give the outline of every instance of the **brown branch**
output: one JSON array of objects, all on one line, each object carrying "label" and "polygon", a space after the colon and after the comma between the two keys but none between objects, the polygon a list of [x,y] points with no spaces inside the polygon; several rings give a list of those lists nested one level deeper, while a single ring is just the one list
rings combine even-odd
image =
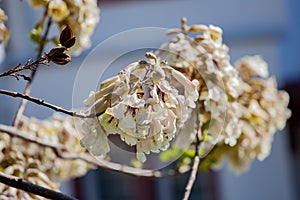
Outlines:
[{"label": "brown branch", "polygon": [[162,172],[158,170],[149,170],[136,168],[116,163],[104,160],[99,161],[95,158],[89,154],[85,153],[62,153],[58,151],[59,155],[58,156],[64,159],[77,159],[82,160],[95,166],[99,168],[119,173],[121,173],[137,177],[152,178],[163,178],[172,177],[178,175],[183,174],[191,170],[189,169],[191,168],[185,168],[187,169],[179,171],[177,170],[170,170],[166,172]]},{"label": "brown branch", "polygon": [[17,77],[18,76],[23,76],[15,73],[18,72],[30,69],[30,70],[34,70],[39,64],[47,64],[49,63],[49,59],[45,56],[42,56],[37,59],[38,60],[33,61],[29,61],[24,65],[18,65],[0,74],[0,77],[9,76]]},{"label": "brown branch", "polygon": [[103,160],[100,161],[96,159],[88,153],[68,153],[61,151],[65,149],[65,147],[61,145],[42,140],[38,138],[33,136],[29,136],[24,132],[21,131],[14,127],[9,126],[0,124],[0,131],[4,132],[14,137],[18,137],[27,141],[35,143],[44,147],[49,147],[53,149],[57,156],[63,159],[74,160],[79,159],[77,160],[82,160],[99,168],[107,170],[134,176],[138,177],[153,178],[163,178],[177,175],[187,173],[190,169],[188,168],[183,171],[173,170],[167,171],[169,172],[164,173],[160,171],[140,169],[111,162]]},{"label": "brown branch", "polygon": [[0,172],[0,182],[6,185],[19,189],[23,190],[30,193],[44,197],[49,199],[62,200],[76,200],[76,198],[69,196],[65,194],[48,189],[44,187],[39,186],[24,180],[21,178],[5,174],[5,173]]},{"label": "brown branch", "polygon": [[[39,51],[37,57],[37,59],[40,58],[44,49],[44,48],[51,24],[52,22],[51,17],[48,17],[48,21],[47,23],[45,32],[40,42]],[[18,109],[15,116],[13,123],[14,126],[18,126],[20,119],[25,109],[27,101],[25,100],[27,99],[22,99],[22,100]],[[38,63],[35,68],[31,71],[30,78],[31,79],[27,82],[24,93],[25,95],[29,95],[31,91],[32,87],[33,80],[35,76],[36,72],[38,68]],[[47,11],[45,11],[45,14],[47,14]]]},{"label": "brown branch", "polygon": [[191,172],[189,177],[188,182],[185,188],[185,192],[184,195],[183,200],[188,200],[191,193],[192,188],[196,179],[196,177],[198,170],[200,162],[199,151],[200,140],[200,136],[199,135],[201,130],[200,127],[199,110],[198,104],[196,104],[196,124],[197,126],[196,131],[196,135],[195,154],[194,160]]},{"label": "brown branch", "polygon": [[49,103],[44,100],[36,98],[31,96],[16,92],[5,90],[1,90],[0,88],[0,94],[2,94],[13,97],[21,98],[29,101],[39,105],[47,107],[55,111],[63,113],[73,117],[86,118],[94,118],[99,116],[103,113],[102,111],[98,113],[83,114],[73,111],[67,110],[59,106]]},{"label": "brown branch", "polygon": [[184,195],[183,200],[188,200],[191,193],[192,188],[196,179],[196,177],[198,169],[200,162],[200,160],[199,155],[195,155],[194,160],[193,167],[192,165],[192,170],[190,174],[188,182],[186,186]]},{"label": "brown branch", "polygon": [[21,93],[9,91],[7,90],[0,90],[0,94],[8,95],[8,96],[20,98],[25,99],[32,102],[37,104],[40,105],[47,107],[58,112],[64,113],[71,116],[83,118],[91,118],[97,116],[93,114],[91,115],[86,115],[82,114],[72,111],[67,110],[63,108],[52,104],[45,101],[44,100],[35,98]]},{"label": "brown branch", "polygon": [[66,149],[65,146],[57,144],[54,144],[36,137],[28,135],[27,133],[20,131],[14,127],[1,124],[0,125],[0,131],[7,133],[12,136],[20,138],[27,141],[32,142],[44,147],[48,147],[59,150],[63,150]]}]

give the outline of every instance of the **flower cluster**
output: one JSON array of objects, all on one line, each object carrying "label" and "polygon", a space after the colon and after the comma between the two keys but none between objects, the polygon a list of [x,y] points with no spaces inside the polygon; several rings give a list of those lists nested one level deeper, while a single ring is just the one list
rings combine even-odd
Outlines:
[{"label": "flower cluster", "polygon": [[[275,79],[269,78],[267,64],[258,56],[243,58],[235,66],[231,64],[227,46],[222,41],[222,29],[216,26],[196,25],[188,26],[184,17],[181,30],[176,29],[169,30],[169,34],[178,34],[170,42],[164,43],[155,55],[147,54],[150,62],[140,61],[130,65],[116,76],[103,82],[98,92],[91,93],[85,103],[90,109],[88,113],[98,115],[97,119],[87,119],[84,124],[85,133],[80,143],[96,156],[103,156],[109,152],[108,135],[117,133],[125,143],[136,148],[137,158],[144,163],[146,159],[145,154],[168,149],[170,142],[177,134],[178,136],[173,144],[180,148],[186,148],[195,138],[197,132],[200,140],[200,152],[202,157],[211,158],[205,160],[214,160],[209,166],[214,166],[222,161],[224,157],[228,157],[236,168],[242,170],[246,168],[255,157],[262,160],[269,155],[273,136],[276,131],[284,128],[286,121],[290,116],[290,112],[288,108],[289,96],[285,91],[278,91]],[[200,123],[194,126],[196,117]],[[160,63],[156,62],[163,59],[167,60]],[[189,37],[191,32],[195,37]],[[209,153],[213,147],[213,152]]]},{"label": "flower cluster", "polygon": [[[284,128],[286,124],[286,120],[290,117],[291,111],[287,108],[289,100],[289,96],[287,92],[278,90],[275,78],[273,77],[268,77],[268,65],[258,56],[254,56],[250,57],[245,57],[236,62],[236,67],[247,86],[237,101],[239,105],[239,112],[242,114],[238,122],[241,126],[241,135],[238,139],[238,143],[236,148],[229,149],[223,153],[228,156],[231,162],[231,166],[235,169],[240,170],[246,170],[253,159],[257,157],[261,161],[265,159],[270,154],[271,146],[275,132]],[[218,156],[223,157],[222,153]]]},{"label": "flower cluster", "polygon": [[98,115],[97,119],[90,119],[86,120],[84,126],[86,131],[81,141],[82,145],[88,149],[94,156],[102,156],[109,152],[109,148],[107,136],[111,134],[118,134],[125,143],[130,146],[134,146],[136,150],[136,156],[139,161],[145,162],[146,158],[145,154],[166,150],[170,145],[170,141],[174,138],[180,127],[182,127],[189,117],[191,110],[196,107],[195,102],[198,98],[197,86],[200,86],[197,81],[189,81],[183,74],[167,65],[164,61],[159,62],[152,52],[145,55],[150,61],[139,61],[129,65],[116,76],[103,82],[99,91],[91,93],[85,103],[89,108],[89,112]]},{"label": "flower cluster", "polygon": [[[76,176],[81,176],[85,174],[87,170],[94,167],[81,160],[67,160],[60,157],[57,154],[52,148],[41,146],[33,142],[30,142],[20,138],[12,137],[6,133],[1,132],[0,137],[0,161],[1,171],[7,174],[16,176],[35,184],[54,190],[58,190],[59,182],[69,179]],[[55,116],[47,120],[39,120],[31,118],[27,118],[23,117],[20,125],[19,130],[27,134],[27,137],[34,137],[42,141],[64,147],[59,150],[63,153],[71,152],[74,153],[84,153],[85,150],[79,145],[79,139],[75,136],[76,130],[71,119],[59,116]],[[16,189],[5,185],[0,185],[0,199],[7,199],[4,197],[10,197],[14,199],[36,199],[37,196]]]},{"label": "flower cluster", "polygon": [[[236,169],[241,170],[245,170],[254,158],[262,160],[269,155],[273,138],[275,132],[284,128],[287,119],[290,117],[291,113],[288,108],[289,96],[285,91],[278,91],[275,78],[269,78],[268,67],[266,63],[258,56],[244,58],[237,62],[235,66],[230,65],[230,58],[228,54],[228,47],[222,43],[222,31],[219,27],[202,25],[198,25],[186,26],[186,19],[182,18],[182,30],[176,29],[169,30],[169,34],[177,34],[176,38],[164,44],[163,44],[156,54],[161,57],[165,57],[171,67],[180,71],[186,75],[190,80],[196,79],[200,82],[198,103],[199,109],[198,114],[199,114],[201,135],[202,155],[207,157],[202,162],[205,166],[209,160],[209,167],[221,162],[225,157],[229,158],[231,165]],[[212,152],[207,155],[211,148],[207,143],[215,144]],[[190,132],[185,134],[195,134],[189,127],[185,129]],[[188,36],[191,32],[195,37]],[[192,126],[188,123],[186,126]],[[180,142],[175,144],[179,146]]]},{"label": "flower cluster", "polygon": [[64,28],[67,23],[70,26],[74,33],[77,39],[76,43],[72,49],[72,51],[75,55],[79,55],[83,50],[89,48],[91,44],[90,38],[94,30],[96,25],[99,21],[99,17],[100,11],[97,5],[97,0],[30,0],[29,3],[33,8],[45,7],[49,16],[51,17],[53,21],[57,23],[61,30]]},{"label": "flower cluster", "polygon": [[[201,83],[199,89],[199,100],[198,98],[199,110],[200,126],[204,132],[201,139],[208,143],[215,144],[220,140],[225,140],[226,143],[232,146],[236,144],[237,139],[240,135],[240,131],[237,130],[235,123],[238,117],[236,114],[236,106],[233,100],[237,98],[242,93],[242,82],[237,70],[230,64],[230,58],[228,54],[228,47],[222,43],[222,30],[218,27],[212,25],[208,26],[204,25],[197,25],[187,26],[185,17],[182,20],[182,30],[176,29],[169,30],[169,34],[177,34],[176,38],[164,44],[163,44],[156,54],[161,57],[163,56],[173,68],[178,70],[185,74],[191,80],[196,79]],[[198,34],[194,37],[189,37],[189,33]],[[228,129],[221,134],[223,128]],[[209,151],[210,149],[204,149],[202,150]]]}]

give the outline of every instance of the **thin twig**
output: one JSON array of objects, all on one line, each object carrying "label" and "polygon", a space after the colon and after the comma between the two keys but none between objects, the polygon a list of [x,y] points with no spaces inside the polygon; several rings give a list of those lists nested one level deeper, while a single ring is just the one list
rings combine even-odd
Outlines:
[{"label": "thin twig", "polygon": [[29,61],[24,65],[18,65],[0,74],[0,77],[9,76],[13,76],[17,75],[18,76],[22,76],[18,74],[15,73],[18,72],[23,71],[29,69],[34,70],[37,66],[37,65],[41,64],[45,64],[49,63],[49,59],[45,56],[41,56],[35,61]]},{"label": "thin twig", "polygon": [[196,177],[198,169],[200,163],[200,159],[198,155],[196,155],[195,154],[194,161],[191,173],[190,174],[188,182],[186,186],[184,195],[183,200],[188,200],[191,193],[192,188],[196,179]]},{"label": "thin twig", "polygon": [[9,91],[7,90],[0,90],[0,94],[9,95],[7,96],[22,98],[37,104],[40,105],[47,107],[58,112],[64,113],[71,116],[75,117],[86,118],[91,118],[97,116],[93,114],[91,115],[86,115],[82,114],[72,111],[67,110],[63,108],[52,104],[45,101],[44,100],[35,98],[21,93]]},{"label": "thin twig", "polygon": [[47,107],[55,111],[63,113],[73,117],[86,118],[94,118],[99,116],[104,112],[95,113],[91,112],[88,114],[83,114],[73,111],[67,110],[59,106],[49,103],[44,100],[36,98],[31,96],[16,92],[5,90],[1,90],[0,88],[0,94],[2,94],[13,97],[21,98],[37,104],[43,106]]},{"label": "thin twig", "polygon": [[76,200],[76,198],[72,197],[62,193],[48,189],[44,187],[39,186],[24,180],[21,178],[5,174],[5,173],[0,172],[0,182],[6,185],[19,189],[23,190],[30,193],[44,197],[49,199],[62,200]]},{"label": "thin twig", "polygon": [[[51,17],[48,17],[48,21],[47,23],[45,32],[41,40],[37,57],[38,60],[40,58],[43,52],[46,41],[49,31],[50,27],[52,23]],[[22,100],[18,109],[15,116],[13,123],[14,126],[18,126],[20,119],[24,111],[26,106],[27,100],[23,99]],[[30,76],[30,80],[27,83],[24,92],[25,95],[29,95],[31,91],[32,87],[33,80],[35,76],[36,72],[38,68],[38,63],[36,66],[31,72]]]},{"label": "thin twig", "polygon": [[151,170],[140,169],[111,162],[103,160],[97,160],[92,156],[88,153],[70,153],[63,151],[66,148],[61,145],[42,140],[38,138],[33,136],[29,136],[25,132],[21,131],[14,127],[9,126],[0,124],[0,131],[4,132],[14,137],[18,137],[24,140],[40,145],[44,147],[49,147],[53,149],[57,156],[63,159],[72,160],[82,160],[99,168],[107,170],[125,174],[138,177],[153,178],[164,178],[173,176],[185,173],[189,171],[189,167],[185,171],[171,170],[167,172],[163,172],[159,171]]},{"label": "thin twig", "polygon": [[188,200],[191,193],[192,188],[195,182],[200,162],[199,151],[200,140],[199,136],[200,130],[201,132],[200,126],[199,111],[198,104],[195,105],[197,105],[195,109],[196,109],[196,126],[197,124],[196,132],[196,136],[195,153],[194,160],[191,172],[189,177],[188,182],[185,188],[185,192],[184,195],[183,200]]}]

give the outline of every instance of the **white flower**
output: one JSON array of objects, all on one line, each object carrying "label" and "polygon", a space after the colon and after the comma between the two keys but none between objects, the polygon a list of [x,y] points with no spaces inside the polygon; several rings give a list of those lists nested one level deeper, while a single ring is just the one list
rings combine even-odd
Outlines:
[{"label": "white flower", "polygon": [[[261,161],[265,159],[270,153],[273,139],[275,132],[284,128],[286,121],[291,116],[291,111],[287,108],[289,100],[288,94],[284,91],[278,91],[276,81],[274,78],[267,78],[268,72],[266,63],[257,56],[252,57],[247,57],[243,58],[236,63],[238,69],[244,82],[250,87],[243,88],[245,89],[235,103],[239,109],[230,111],[230,117],[234,117],[234,113],[240,114],[235,116],[238,121],[236,125],[232,124],[231,127],[235,127],[240,128],[241,132],[239,138],[238,136],[236,145],[223,152],[219,152],[222,157],[227,156],[230,161],[231,167],[239,172],[248,169],[252,160],[256,158]],[[225,137],[224,142],[220,141],[217,148],[223,149],[225,143],[230,145],[230,141]],[[230,132],[226,131],[226,135]]]},{"label": "white flower", "polygon": [[100,156],[105,156],[107,152],[109,152],[110,148],[109,150],[108,140],[104,131],[100,125],[96,123],[93,123],[93,121],[89,121],[91,122],[86,125],[88,125],[91,132],[91,134],[84,134],[84,137],[80,140],[81,145],[91,152],[94,152],[92,153],[96,156],[102,157]]},{"label": "white flower", "polygon": [[245,58],[241,59],[235,64],[237,69],[239,70],[242,76],[247,77],[255,75],[261,76],[262,78],[266,78],[269,76],[267,63],[259,56],[249,56],[247,57],[243,57]]},{"label": "white flower", "polygon": [[67,5],[64,1],[60,0],[51,0],[48,5],[48,12],[51,17],[54,21],[59,22],[65,19],[69,14],[70,13],[68,9]]},{"label": "white flower", "polygon": [[29,0],[29,5],[34,8],[39,8],[43,6],[48,11],[48,15],[52,18],[54,22],[58,24],[59,28],[62,30],[66,25],[70,26],[76,39],[76,43],[70,50],[72,54],[78,55],[84,50],[91,46],[91,41],[90,39],[98,22],[100,18],[100,11],[97,4],[97,0]]},{"label": "white flower", "polygon": [[[52,148],[44,147],[33,142],[28,141],[18,137],[12,137],[6,133],[0,131],[0,150],[5,149],[5,157],[0,152],[0,160],[2,171],[8,174],[17,176],[27,181],[55,190],[59,190],[59,182],[75,177],[84,175],[89,169],[93,168],[93,166],[81,160],[65,159],[61,158]],[[48,119],[44,120],[29,118],[22,116],[18,129],[29,137],[37,138],[41,141],[55,145],[58,147],[62,146],[65,147],[59,150],[63,154],[85,154],[85,149],[80,146],[79,139],[76,134],[77,130],[73,122],[72,118],[55,115]],[[0,187],[0,199],[6,199],[8,194],[9,198],[17,199],[40,199],[36,195],[30,194],[18,189],[10,190],[12,188],[4,185]]]},{"label": "white flower", "polygon": [[[92,143],[92,146],[98,146],[105,145],[99,141],[92,141],[91,134],[99,134],[107,136],[110,134],[118,134],[125,143],[131,146],[136,145],[137,160],[145,162],[146,158],[145,154],[152,152],[158,152],[161,150],[166,150],[169,146],[169,142],[175,137],[178,130],[187,120],[192,108],[196,107],[194,102],[198,99],[197,85],[190,81],[179,72],[168,66],[164,62],[158,63],[157,58],[151,53],[145,54],[150,60],[150,62],[142,61],[130,64],[115,77],[103,82],[98,92],[94,93],[85,101],[86,105],[90,106],[90,113],[100,110],[99,123],[101,127],[100,131],[96,130],[96,125],[92,125],[90,131],[82,140],[87,144]],[[114,99],[110,99],[110,105],[103,106],[106,98],[108,94],[114,94],[118,97]],[[94,155],[100,151],[89,147],[85,145]],[[101,142],[107,143],[107,138]],[[107,89],[112,87],[113,90]]]},{"label": "white flower", "polygon": [[4,23],[6,22],[8,18],[4,11],[4,9],[3,11],[0,7],[0,38],[1,42],[2,42],[6,43],[8,40],[10,36],[10,34],[7,28]]},{"label": "white flower", "polygon": [[[182,30],[172,30],[168,33],[177,34],[176,38],[162,45],[160,50],[155,53],[160,57],[166,58],[170,66],[178,70],[191,80],[196,79],[199,83],[197,88],[199,93],[198,105],[198,109],[200,124],[200,130],[195,130],[194,126],[195,116],[191,116],[179,136],[180,140],[174,143],[181,148],[186,148],[189,142],[195,138],[195,132],[201,131],[201,144],[199,148],[204,151],[202,155],[206,155],[210,166],[212,160],[216,161],[216,165],[220,166],[224,158],[229,158],[231,167],[241,171],[249,168],[251,161],[256,158],[262,160],[269,155],[273,138],[275,132],[284,128],[287,119],[290,117],[291,113],[287,107],[289,100],[288,94],[284,91],[278,91],[276,82],[274,78],[269,78],[268,68],[267,63],[258,56],[246,57],[236,62],[235,67],[231,65],[227,46],[222,43],[222,29],[216,26],[194,25],[190,26],[186,25],[186,19],[182,18]],[[175,112],[177,116],[184,107],[179,103]],[[216,144],[212,153],[209,153],[213,144]],[[202,163],[205,163],[205,157]],[[195,110],[192,114],[196,114]],[[191,38],[190,33],[193,34]]]}]

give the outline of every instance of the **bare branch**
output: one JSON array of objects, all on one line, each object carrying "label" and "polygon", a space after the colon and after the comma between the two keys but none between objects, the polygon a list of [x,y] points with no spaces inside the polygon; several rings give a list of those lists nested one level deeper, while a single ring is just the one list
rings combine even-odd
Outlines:
[{"label": "bare branch", "polygon": [[43,100],[32,97],[21,93],[9,91],[7,90],[0,90],[0,94],[9,95],[7,96],[22,98],[37,104],[40,105],[47,107],[58,112],[64,113],[71,116],[84,118],[89,117],[95,117],[95,115],[85,115],[64,109],[64,108],[54,105]]},{"label": "bare branch", "polygon": [[200,163],[200,159],[198,155],[195,155],[194,160],[194,161],[191,173],[190,174],[188,182],[186,186],[184,195],[183,200],[188,200],[193,186],[196,179],[196,177],[198,169]]},{"label": "bare branch", "polygon": [[9,76],[18,77],[16,76],[21,76],[23,75],[19,74],[16,73],[21,71],[28,70],[33,70],[40,64],[47,64],[51,61],[45,56],[42,56],[35,61],[29,61],[24,65],[20,65],[20,64],[0,74],[0,77]]},{"label": "bare branch", "polygon": [[189,177],[188,182],[185,188],[185,191],[184,195],[183,200],[188,200],[191,193],[192,188],[196,179],[196,177],[198,170],[200,162],[199,151],[200,139],[199,135],[201,130],[200,127],[199,110],[198,104],[196,104],[196,124],[197,126],[196,131],[196,138],[195,151],[195,155],[193,164],[191,172]]},{"label": "bare branch", "polygon": [[0,172],[0,182],[6,185],[29,192],[33,194],[41,196],[49,199],[62,200],[76,200],[76,198],[69,196],[65,194],[48,189],[44,187],[39,186],[24,180],[21,178],[5,174],[5,173]]},{"label": "bare branch", "polygon": [[[42,57],[42,53],[44,49],[45,43],[46,45],[46,41],[49,31],[50,27],[52,23],[51,17],[48,17],[48,21],[46,27],[45,33],[44,33],[42,38],[40,42],[39,51],[37,56],[37,60]],[[13,123],[14,126],[18,126],[20,119],[25,109],[27,101],[24,99],[23,98],[18,109],[15,116]],[[29,95],[31,91],[33,80],[35,76],[36,72],[38,68],[39,62],[31,72],[30,76],[30,80],[27,83],[24,92],[25,95]],[[44,15],[47,15],[46,9]]]},{"label": "bare branch", "polygon": [[179,171],[177,170],[170,170],[166,172],[162,172],[158,170],[149,170],[136,168],[125,165],[120,164],[104,160],[98,160],[90,155],[91,154],[83,153],[62,153],[60,152],[58,156],[64,159],[79,159],[96,166],[99,168],[119,173],[121,173],[137,177],[152,178],[163,178],[172,177],[178,175],[183,174],[191,170],[189,169],[191,168],[185,168],[187,169]]},{"label": "bare branch", "polygon": [[59,150],[63,150],[66,149],[63,145],[55,144],[49,142],[36,137],[31,136],[27,134],[24,132],[20,131],[14,127],[1,124],[0,125],[0,131],[7,133],[12,136],[20,138],[27,141],[32,142],[44,147],[48,147]]}]

